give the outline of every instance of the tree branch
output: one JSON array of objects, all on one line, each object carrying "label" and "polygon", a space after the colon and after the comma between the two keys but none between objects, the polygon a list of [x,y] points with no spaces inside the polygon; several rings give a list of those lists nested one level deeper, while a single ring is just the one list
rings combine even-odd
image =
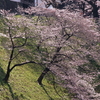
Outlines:
[{"label": "tree branch", "polygon": [[41,64],[39,63],[34,62],[36,61],[28,61],[30,62],[25,62],[20,64],[16,64],[9,70],[12,71],[16,66],[20,66],[31,63],[37,64]]}]

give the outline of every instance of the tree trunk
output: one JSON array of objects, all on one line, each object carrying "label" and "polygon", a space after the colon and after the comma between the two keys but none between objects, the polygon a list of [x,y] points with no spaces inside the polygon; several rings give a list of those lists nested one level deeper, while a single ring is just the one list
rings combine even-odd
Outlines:
[{"label": "tree trunk", "polygon": [[8,80],[10,76],[10,70],[7,70],[7,72],[4,79],[2,80],[6,83],[8,83]]},{"label": "tree trunk", "polygon": [[98,7],[97,6],[93,6],[93,17],[95,18],[99,18]]},{"label": "tree trunk", "polygon": [[44,71],[43,71],[38,79],[39,86],[40,85],[42,85],[42,81],[45,75],[50,71],[49,68],[45,68]]}]

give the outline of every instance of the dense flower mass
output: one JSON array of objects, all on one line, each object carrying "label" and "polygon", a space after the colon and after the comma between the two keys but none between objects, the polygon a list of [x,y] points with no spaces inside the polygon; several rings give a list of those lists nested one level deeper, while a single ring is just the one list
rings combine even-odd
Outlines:
[{"label": "dense flower mass", "polygon": [[[41,52],[44,54],[48,55],[43,63],[45,63],[47,67],[49,67],[52,72],[65,83],[63,86],[69,88],[69,89],[71,92],[76,94],[74,100],[89,100],[91,99],[96,100],[94,99],[98,100],[100,99],[99,94],[95,92],[94,88],[98,83],[93,82],[94,78],[98,76],[99,74],[99,70],[96,66],[100,66],[99,60],[100,56],[100,48],[98,44],[100,43],[100,35],[96,27],[96,24],[90,19],[84,18],[80,16],[77,14],[68,12],[67,10],[53,10],[55,13],[53,23],[48,26],[41,26],[39,27],[38,25],[38,30],[40,34],[40,38],[41,42],[39,42],[40,48],[46,48],[47,52]],[[49,10],[44,10],[44,14],[46,12],[49,12]],[[57,82],[60,84],[60,81]],[[40,23],[42,22],[43,24],[42,20]],[[39,30],[40,27],[40,32]],[[48,48],[49,45],[49,50]]]}]

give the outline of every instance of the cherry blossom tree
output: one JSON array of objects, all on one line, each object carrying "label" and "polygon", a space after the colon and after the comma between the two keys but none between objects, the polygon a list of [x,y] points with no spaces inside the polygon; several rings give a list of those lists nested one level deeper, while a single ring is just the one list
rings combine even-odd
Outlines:
[{"label": "cherry blossom tree", "polygon": [[[24,65],[29,63],[33,63],[35,64],[37,63],[31,60],[29,61],[25,58],[25,54],[29,53],[28,52],[28,50],[26,50],[26,46],[28,42],[28,40],[30,36],[28,36],[29,34],[32,30],[31,28],[31,30],[27,27],[30,27],[31,23],[29,19],[28,21],[28,19],[24,17],[20,18],[16,17],[15,14],[10,14],[9,11],[1,10],[1,12],[3,19],[2,17],[4,27],[4,31],[3,33],[6,37],[7,38],[5,42],[5,40],[1,43],[3,47],[7,50],[8,54],[9,58],[8,56],[7,70],[6,74],[3,80],[7,83],[9,79],[10,75],[10,74],[15,67]],[[19,59],[25,59],[23,60],[19,61],[21,60]]]},{"label": "cherry blossom tree", "polygon": [[[38,79],[38,84],[43,85],[42,81],[45,76],[48,72],[52,72],[57,77],[56,80],[57,83],[60,84],[69,90],[73,95],[73,100],[88,100],[92,99],[94,100],[98,100],[100,99],[100,95],[95,91],[95,86],[98,86],[98,82],[94,82],[94,81],[99,74],[99,70],[100,65],[99,61],[100,55],[100,46],[99,48],[100,40],[100,35],[96,25],[93,21],[92,19],[84,18],[79,15],[75,13],[72,13],[66,10],[58,10],[52,9],[54,10],[42,9],[35,9],[34,7],[31,13],[33,13],[39,16],[39,18],[37,21],[37,32],[35,33],[39,33],[39,36],[37,40],[37,46],[38,56],[41,62],[44,66],[44,70],[43,71]],[[45,16],[45,20],[43,19]]]}]

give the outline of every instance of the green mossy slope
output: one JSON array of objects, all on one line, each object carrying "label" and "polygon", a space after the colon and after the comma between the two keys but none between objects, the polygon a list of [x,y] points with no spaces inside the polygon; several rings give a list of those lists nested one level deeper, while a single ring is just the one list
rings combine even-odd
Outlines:
[{"label": "green mossy slope", "polygon": [[3,83],[2,80],[4,78],[6,70],[8,58],[8,56],[5,49],[1,46],[0,47],[0,100],[70,100],[67,95],[67,90],[64,89],[56,85],[57,92],[56,90],[55,92],[54,86],[48,82],[45,78],[43,81],[44,87],[41,87],[37,82],[37,80],[39,76],[42,71],[42,69],[38,66],[31,64],[26,65],[24,66],[16,67],[11,73],[10,80],[9,78],[9,83],[7,84]]}]

